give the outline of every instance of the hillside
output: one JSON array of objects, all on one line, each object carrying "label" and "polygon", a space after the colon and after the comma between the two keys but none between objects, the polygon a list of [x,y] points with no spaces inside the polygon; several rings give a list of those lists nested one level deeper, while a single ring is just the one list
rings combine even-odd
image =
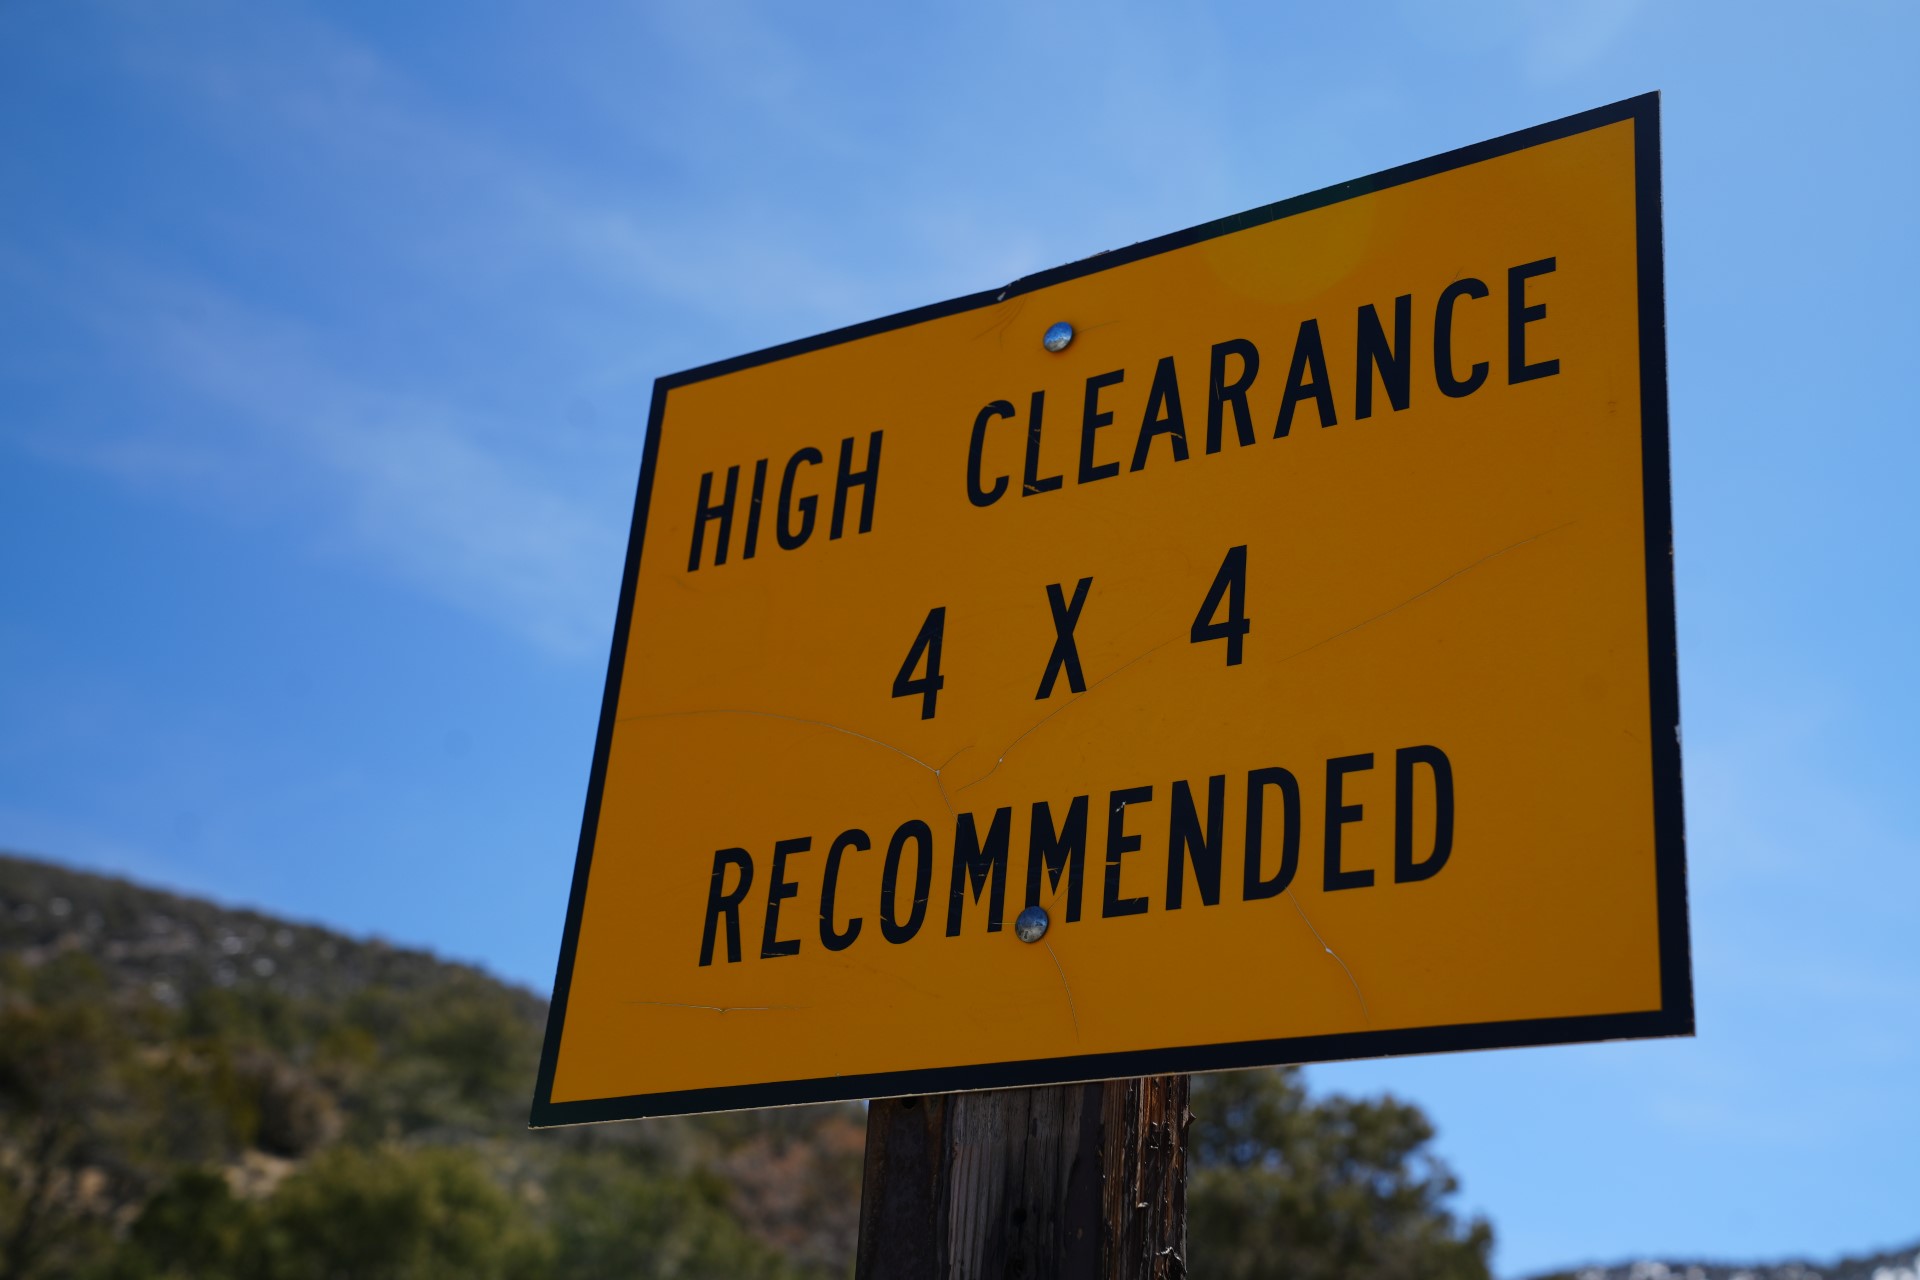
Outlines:
[{"label": "hillside", "polygon": [[373,987],[405,995],[456,988],[488,990],[536,1029],[544,1017],[545,1001],[529,992],[503,984],[477,970],[438,959],[427,952],[394,947],[379,941],[356,941],[330,931],[31,860],[0,854],[0,951],[35,967],[61,954],[85,954],[104,968],[118,991],[144,990],[162,1003],[177,1006],[201,991],[212,989],[264,989],[292,999],[339,1003]]},{"label": "hillside", "polygon": [[[0,854],[0,1280],[186,1280],[519,1280],[523,1277],[804,1280],[848,1274],[857,1227],[865,1113],[855,1104],[530,1132],[524,1126],[546,1007],[541,997],[430,954]],[[1295,1071],[1198,1077],[1193,1102],[1190,1253],[1196,1274],[1220,1280],[1486,1280],[1491,1226],[1453,1217],[1454,1176],[1431,1150],[1432,1126],[1416,1108],[1390,1099],[1310,1098]],[[1916,1280],[1911,1249],[1834,1267],[1730,1267],[1643,1262],[1563,1274],[1585,1280],[1770,1280]]]},{"label": "hillside", "polygon": [[546,1003],[529,992],[427,954],[20,858],[0,856],[0,1280],[58,1276],[752,1276],[778,1280],[843,1274],[856,1229],[864,1114],[852,1105],[531,1134],[524,1127]]},{"label": "hillside", "polygon": [[1732,1263],[1721,1261],[1667,1261],[1643,1260],[1606,1266],[1592,1266],[1540,1276],[1535,1280],[1920,1280],[1920,1240],[1903,1248],[1820,1263],[1802,1260],[1767,1263]]}]

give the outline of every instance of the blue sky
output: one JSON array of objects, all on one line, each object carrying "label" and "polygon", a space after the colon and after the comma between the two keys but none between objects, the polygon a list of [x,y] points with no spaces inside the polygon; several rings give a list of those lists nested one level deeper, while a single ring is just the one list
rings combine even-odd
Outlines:
[{"label": "blue sky", "polygon": [[541,988],[551,983],[651,382],[656,375],[933,300],[1644,91],[1663,90],[1674,486],[1698,1039],[1549,1049],[1314,1068],[1318,1087],[1402,1093],[1431,1110],[1469,1207],[1494,1217],[1503,1273],[1657,1251],[1720,1255],[1831,1254],[1920,1236],[1920,884],[1913,592],[1920,537],[1913,492],[1919,11],[1907,4],[1645,4],[1001,6],[0,4],[0,845],[436,949]]}]

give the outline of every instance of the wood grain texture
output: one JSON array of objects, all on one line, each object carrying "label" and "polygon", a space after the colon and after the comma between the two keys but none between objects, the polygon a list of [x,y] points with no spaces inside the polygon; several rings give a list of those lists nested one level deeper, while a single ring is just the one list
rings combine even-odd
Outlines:
[{"label": "wood grain texture", "polygon": [[1178,1280],[1185,1276],[1185,1135],[1189,1118],[1187,1076],[876,1101],[870,1106],[857,1280],[1103,1280]]}]

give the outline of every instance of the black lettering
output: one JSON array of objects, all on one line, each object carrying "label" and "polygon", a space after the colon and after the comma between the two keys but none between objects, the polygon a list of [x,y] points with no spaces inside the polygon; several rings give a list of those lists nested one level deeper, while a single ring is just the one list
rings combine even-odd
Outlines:
[{"label": "black lettering", "polygon": [[1000,932],[1003,919],[1012,808],[1003,807],[995,811],[983,848],[977,830],[974,815],[969,813],[958,814],[950,887],[951,891],[946,933],[948,937],[959,936],[966,885],[971,884],[972,898],[977,904],[991,879],[987,932]]},{"label": "black lettering", "polygon": [[1159,435],[1168,435],[1175,461],[1185,461],[1188,457],[1188,446],[1173,357],[1167,356],[1158,362],[1130,469],[1136,471],[1144,469],[1152,440]]},{"label": "black lettering", "polygon": [[[944,607],[936,607],[930,610],[892,685],[892,697],[897,698],[919,695],[921,699],[921,719],[931,719],[935,716],[938,693],[944,686],[944,676],[940,671],[944,633]],[[911,673],[920,663],[924,654],[926,675],[916,678]]]},{"label": "black lettering", "polygon": [[701,478],[688,565],[689,572],[698,571],[701,561],[705,529],[709,520],[717,519],[719,523],[718,538],[713,562],[715,566],[726,563],[739,471],[738,465],[727,468],[723,499],[717,505],[711,502],[713,472],[704,473]]},{"label": "black lettering", "polygon": [[1525,326],[1546,317],[1547,308],[1544,303],[1526,305],[1526,282],[1533,277],[1553,272],[1556,268],[1556,258],[1550,257],[1510,268],[1508,274],[1508,382],[1512,384],[1555,375],[1560,371],[1559,360],[1552,359],[1531,363],[1527,361]]},{"label": "black lettering", "polygon": [[1035,905],[1039,903],[1041,870],[1046,868],[1051,892],[1058,892],[1063,871],[1067,879],[1066,922],[1078,922],[1080,915],[1089,797],[1082,795],[1072,799],[1063,824],[1056,833],[1048,803],[1043,801],[1035,803],[1031,816],[1026,905]]},{"label": "black lettering", "polygon": [[[1190,642],[1196,644],[1218,639],[1227,640],[1226,666],[1238,665],[1242,662],[1244,638],[1250,631],[1251,624],[1245,613],[1247,547],[1243,545],[1230,548],[1190,628]],[[1212,618],[1225,602],[1227,617],[1217,620]]]},{"label": "black lettering", "polygon": [[864,924],[860,917],[852,918],[843,932],[835,925],[835,907],[838,881],[843,853],[849,848],[867,852],[871,847],[869,836],[861,829],[848,829],[835,838],[829,848],[823,874],[823,882],[820,901],[819,935],[823,946],[832,953],[844,950],[858,938]]},{"label": "black lettering", "polygon": [[1124,370],[1117,370],[1091,377],[1086,381],[1080,442],[1078,482],[1083,484],[1115,476],[1121,471],[1119,461],[1094,464],[1095,437],[1098,430],[1110,424],[1113,419],[1112,411],[1102,411],[1099,407],[1099,396],[1101,391],[1124,380]]},{"label": "black lettering", "polygon": [[1037,390],[1031,395],[1028,434],[1026,445],[1023,472],[1023,496],[1057,490],[1062,487],[1063,477],[1059,474],[1043,477],[1039,473],[1045,393]]},{"label": "black lettering", "polygon": [[1372,303],[1359,309],[1357,345],[1356,421],[1372,416],[1374,372],[1378,371],[1389,401],[1395,411],[1405,410],[1410,402],[1412,344],[1410,339],[1412,295],[1402,294],[1394,302],[1394,334],[1390,342]]},{"label": "black lettering", "polygon": [[768,459],[760,459],[755,465],[745,536],[743,559],[753,559],[756,553],[768,465]]},{"label": "black lettering", "polygon": [[809,446],[796,451],[784,469],[779,499],[779,512],[776,530],[777,543],[784,550],[797,549],[809,539],[815,523],[818,498],[814,495],[805,495],[797,505],[802,518],[797,534],[791,530],[791,517],[794,510],[793,491],[799,467],[803,464],[818,465],[824,461],[820,451]]},{"label": "black lettering", "polygon": [[[1214,345],[1211,350],[1209,381],[1209,403],[1206,434],[1206,453],[1217,454],[1222,446],[1224,409],[1231,406],[1238,443],[1247,447],[1255,442],[1253,419],[1247,401],[1249,388],[1257,375],[1260,363],[1258,349],[1246,339],[1231,339]],[[1225,379],[1226,360],[1229,355],[1238,356],[1242,363],[1239,377],[1230,383]]]},{"label": "black lettering", "polygon": [[[1452,850],[1454,819],[1454,791],[1451,764],[1444,752],[1430,745],[1401,748],[1396,755],[1395,881],[1399,884],[1430,879],[1445,866]],[[1414,767],[1425,764],[1434,776],[1435,816],[1434,840],[1430,853],[1420,862],[1413,859]]]},{"label": "black lettering", "polygon": [[1274,437],[1278,438],[1288,436],[1296,406],[1303,398],[1313,398],[1322,427],[1335,425],[1337,421],[1322,341],[1316,319],[1308,319],[1301,323],[1290,366]]},{"label": "black lettering", "polygon": [[1208,779],[1208,812],[1204,834],[1189,785],[1185,780],[1176,781],[1172,787],[1166,902],[1168,910],[1180,909],[1183,901],[1185,865],[1190,857],[1193,866],[1195,883],[1205,905],[1212,906],[1219,903],[1220,891],[1225,775],[1214,775]]},{"label": "black lettering", "polygon": [[1455,305],[1461,296],[1482,300],[1489,295],[1489,289],[1481,280],[1469,277],[1451,282],[1441,293],[1436,308],[1434,332],[1434,359],[1436,380],[1442,393],[1454,399],[1470,395],[1484,383],[1490,367],[1486,361],[1474,362],[1466,379],[1458,379],[1454,373],[1452,342],[1452,328]]},{"label": "black lettering", "polygon": [[[1300,792],[1297,780],[1291,772],[1282,767],[1253,769],[1248,775],[1247,817],[1243,898],[1248,902],[1276,897],[1288,888],[1297,871],[1301,826]],[[1264,791],[1267,786],[1277,786],[1281,792],[1285,812],[1282,831],[1282,852],[1279,866],[1272,877],[1262,878],[1264,831]]]},{"label": "black lettering", "polygon": [[[699,964],[705,967],[711,965],[720,917],[725,914],[728,963],[739,963],[742,957],[739,913],[741,904],[752,885],[753,867],[751,856],[742,847],[718,850],[715,855],[705,916]],[[738,867],[740,874],[736,886],[730,891],[722,890],[727,866]]]},{"label": "black lettering", "polygon": [[1149,802],[1154,794],[1151,785],[1113,791],[1110,796],[1102,913],[1103,917],[1129,916],[1144,913],[1148,910],[1149,900],[1145,895],[1129,898],[1120,898],[1122,856],[1141,848],[1142,840],[1139,835],[1128,835],[1125,830],[1126,810],[1133,805]]},{"label": "black lettering", "polygon": [[[880,890],[879,915],[883,936],[891,944],[903,944],[911,940],[921,928],[926,915],[932,872],[932,832],[925,822],[915,819],[902,824],[892,836],[884,863]],[[896,922],[895,911],[900,860],[905,844],[910,840],[917,844],[915,890],[908,919],[904,923]]]},{"label": "black lettering", "polygon": [[967,483],[969,500],[976,506],[985,507],[991,505],[1003,495],[1008,485],[1008,478],[1003,475],[997,477],[991,490],[981,485],[981,472],[986,428],[992,417],[1011,418],[1015,412],[1012,404],[1003,400],[996,400],[982,408],[974,421],[969,446]]},{"label": "black lettering", "polygon": [[1050,696],[1058,675],[1064,670],[1071,692],[1084,693],[1086,686],[1073,633],[1090,588],[1092,577],[1079,579],[1071,603],[1065,600],[1061,584],[1048,584],[1047,591],[1056,637],[1035,700],[1043,700]]},{"label": "black lettering", "polygon": [[863,534],[871,530],[876,493],[882,441],[882,431],[873,431],[870,436],[866,467],[858,472],[852,470],[854,438],[846,438],[841,443],[829,539],[839,539],[842,535],[847,499],[850,489],[859,488],[863,490],[858,532]]},{"label": "black lettering", "polygon": [[1343,802],[1342,789],[1343,780],[1348,773],[1368,770],[1373,767],[1373,754],[1366,753],[1332,759],[1327,762],[1326,783],[1326,815],[1324,849],[1324,888],[1329,891],[1370,886],[1374,881],[1373,871],[1366,869],[1347,871],[1340,866],[1343,826],[1359,820],[1363,815],[1363,806],[1359,804],[1348,805]]},{"label": "black lettering", "polygon": [[779,939],[777,935],[781,902],[798,894],[797,884],[785,876],[787,858],[792,854],[807,851],[811,846],[811,837],[800,837],[776,842],[769,875],[768,896],[761,954],[763,960],[798,954],[799,944],[797,939]]}]

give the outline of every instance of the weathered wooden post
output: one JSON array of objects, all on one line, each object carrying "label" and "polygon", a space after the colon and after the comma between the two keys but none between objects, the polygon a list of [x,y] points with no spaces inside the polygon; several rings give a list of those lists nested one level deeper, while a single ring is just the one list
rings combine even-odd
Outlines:
[{"label": "weathered wooden post", "polygon": [[1186,1276],[1185,1196],[1189,1077],[1172,1075],[1094,1083],[877,1100],[869,1112],[857,1280],[972,1280],[976,1277],[1023,1277],[1039,1280],[1172,1280]]}]

